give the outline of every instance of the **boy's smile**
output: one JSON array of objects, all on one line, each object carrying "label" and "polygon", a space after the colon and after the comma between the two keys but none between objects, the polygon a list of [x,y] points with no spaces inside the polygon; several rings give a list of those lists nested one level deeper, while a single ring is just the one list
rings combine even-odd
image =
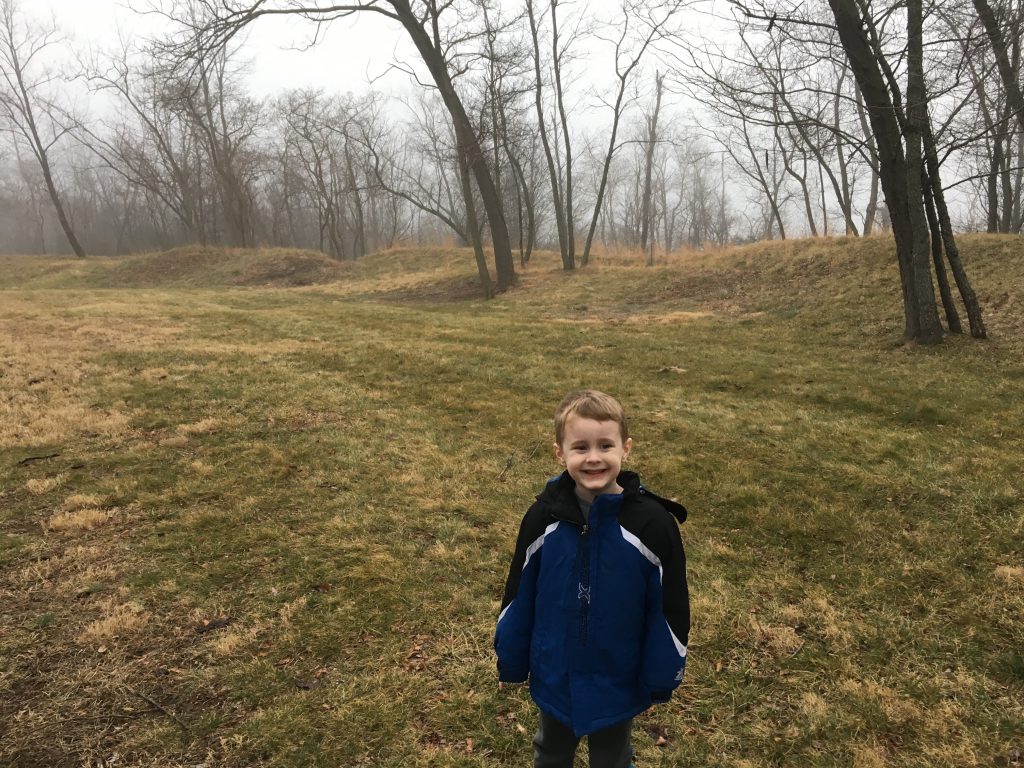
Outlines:
[{"label": "boy's smile", "polygon": [[628,439],[623,443],[620,424],[612,420],[603,421],[572,415],[566,421],[562,443],[554,446],[556,456],[575,482],[578,495],[586,501],[591,501],[601,494],[622,492],[616,481],[622,466],[632,447],[632,440]]}]

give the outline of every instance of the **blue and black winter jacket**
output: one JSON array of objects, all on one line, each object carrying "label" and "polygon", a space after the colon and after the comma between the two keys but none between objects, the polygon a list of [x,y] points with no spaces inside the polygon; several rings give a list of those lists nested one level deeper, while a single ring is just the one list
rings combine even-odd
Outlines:
[{"label": "blue and black winter jacket", "polygon": [[684,552],[677,523],[686,519],[686,509],[645,489],[635,473],[623,471],[617,479],[624,492],[596,497],[585,522],[575,495],[575,483],[567,472],[549,482],[521,523],[495,636],[500,681],[511,682],[530,680],[530,692],[539,707],[582,736],[634,717],[654,703],[667,701],[683,677],[690,621]]}]

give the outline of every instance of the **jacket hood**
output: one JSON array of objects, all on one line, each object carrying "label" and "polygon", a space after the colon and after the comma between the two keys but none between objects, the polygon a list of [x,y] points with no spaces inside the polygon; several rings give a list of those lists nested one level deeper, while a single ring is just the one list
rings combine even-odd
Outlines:
[{"label": "jacket hood", "polygon": [[[623,502],[631,499],[647,497],[655,501],[682,523],[687,519],[688,513],[685,507],[677,502],[660,496],[647,489],[641,482],[638,474],[631,471],[621,471],[617,478],[617,482],[623,489]],[[577,507],[575,492],[575,482],[566,470],[559,475],[549,480],[543,491],[537,496],[537,500],[555,506],[568,505],[574,511]]]}]

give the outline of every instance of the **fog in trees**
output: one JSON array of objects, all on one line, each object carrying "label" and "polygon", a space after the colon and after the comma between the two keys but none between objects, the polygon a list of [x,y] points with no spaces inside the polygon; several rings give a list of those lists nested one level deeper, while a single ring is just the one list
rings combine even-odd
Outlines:
[{"label": "fog in trees", "polygon": [[[90,56],[70,47],[57,18],[45,18],[17,0],[3,0],[0,195],[0,241],[7,252],[116,254],[193,243],[233,246],[272,245],[319,249],[337,259],[352,259],[398,244],[449,243],[472,246],[485,292],[508,288],[537,247],[557,250],[566,269],[586,264],[594,247],[642,249],[649,264],[665,251],[798,236],[859,236],[892,232],[909,339],[930,342],[942,336],[938,305],[947,330],[959,330],[958,293],[973,336],[985,336],[981,314],[956,247],[956,231],[1020,232],[1024,222],[1024,117],[1021,102],[1020,4],[959,0],[888,7],[857,0],[798,5],[781,0],[724,3],[623,0],[592,9],[555,0],[424,2],[368,0],[347,5],[192,1],[160,2],[155,9],[175,22],[162,37],[105,42]],[[356,13],[383,15],[415,54],[394,60],[388,79],[359,90],[298,88],[256,98],[246,81],[247,29],[258,17],[299,13],[313,31]],[[71,92],[84,88],[101,109],[83,110]]]}]

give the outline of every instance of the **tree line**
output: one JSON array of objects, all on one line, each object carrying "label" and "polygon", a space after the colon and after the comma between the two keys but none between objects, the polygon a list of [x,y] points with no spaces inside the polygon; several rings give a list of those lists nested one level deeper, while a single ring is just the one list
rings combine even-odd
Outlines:
[{"label": "tree line", "polygon": [[[10,151],[0,173],[0,234],[7,250],[117,253],[187,243],[314,247],[343,260],[402,242],[456,241],[474,247],[482,286],[487,293],[507,288],[537,246],[557,249],[567,270],[586,264],[595,244],[641,249],[652,264],[657,251],[803,234],[859,236],[890,228],[896,241],[909,340],[936,341],[942,333],[933,286],[937,286],[949,331],[961,329],[952,287],[958,289],[972,334],[984,337],[984,325],[956,248],[955,231],[970,228],[1019,233],[1024,222],[1024,116],[1020,101],[1021,6],[1010,3],[841,0],[807,4],[776,0],[721,4],[660,0],[625,0],[601,19],[561,0],[527,0],[499,5],[488,0],[362,0],[348,4],[168,0],[155,8],[175,24],[167,36],[123,45],[75,65],[77,79],[115,108],[85,119],[60,98],[60,76],[48,51],[65,44],[55,23],[36,19],[14,0],[0,0],[0,122]],[[300,89],[257,100],[246,92],[240,71],[248,26],[261,17],[297,13],[315,27],[358,13],[381,14],[416,51],[417,62],[403,66],[417,87],[402,100]],[[605,53],[583,58],[596,45]]]}]

